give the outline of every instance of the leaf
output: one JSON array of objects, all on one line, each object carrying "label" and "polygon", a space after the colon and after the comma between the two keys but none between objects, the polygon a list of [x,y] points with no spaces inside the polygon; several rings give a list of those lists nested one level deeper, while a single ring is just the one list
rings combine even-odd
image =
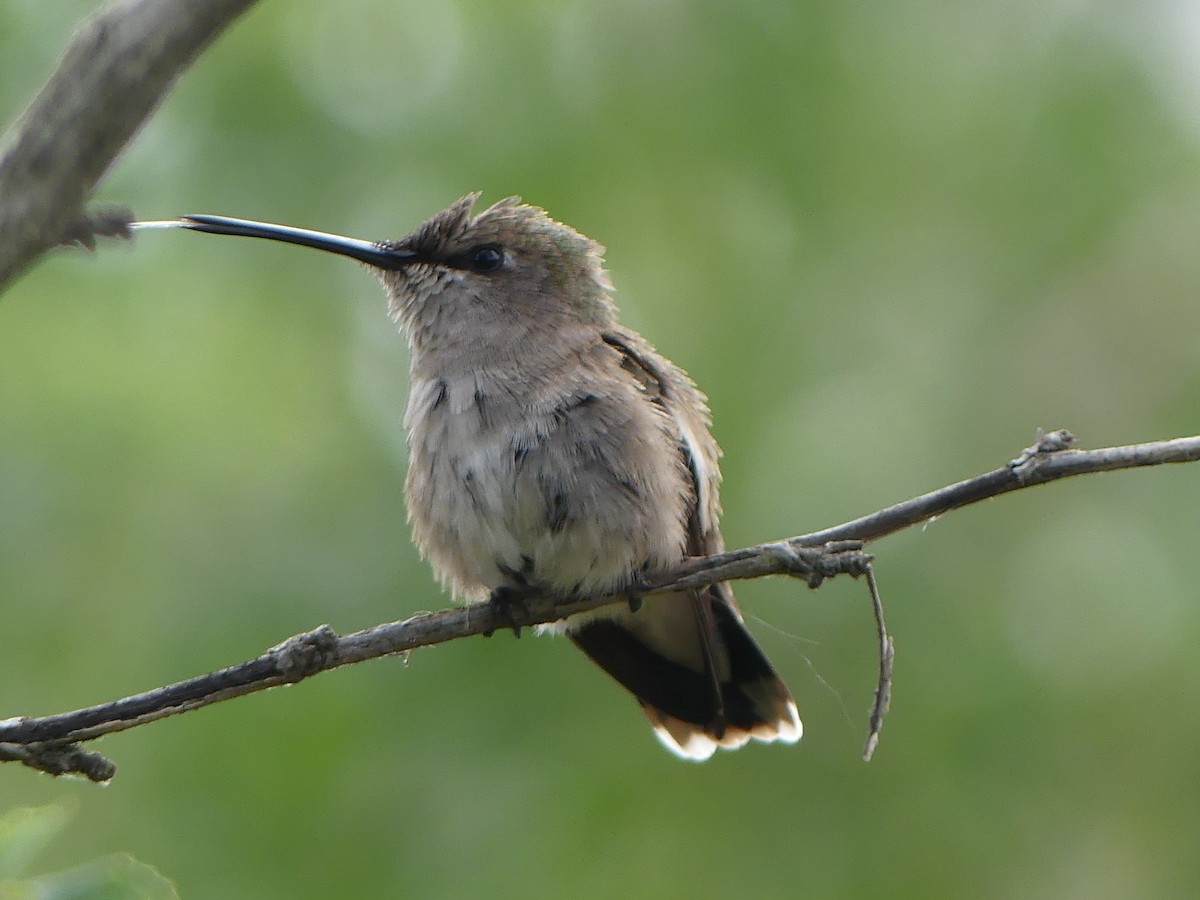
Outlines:
[{"label": "leaf", "polygon": [[[179,900],[179,895],[173,883],[151,866],[137,861],[127,854],[114,854],[62,872],[31,879],[17,887],[29,891],[28,896],[40,900]],[[0,900],[8,900],[5,884],[0,883]],[[13,896],[19,898],[25,896],[18,892]]]},{"label": "leaf", "polygon": [[76,803],[65,802],[42,807],[13,809],[0,816],[0,900],[179,900],[174,884],[149,865],[137,861],[127,854],[105,856],[65,871],[28,878],[19,878],[37,855],[59,836],[75,814]]},{"label": "leaf", "polygon": [[[27,870],[33,859],[60,834],[75,814],[75,804],[66,802],[40,807],[15,808],[0,816],[0,887],[6,878],[15,878]],[[0,900],[7,900],[7,895],[0,892]]]}]

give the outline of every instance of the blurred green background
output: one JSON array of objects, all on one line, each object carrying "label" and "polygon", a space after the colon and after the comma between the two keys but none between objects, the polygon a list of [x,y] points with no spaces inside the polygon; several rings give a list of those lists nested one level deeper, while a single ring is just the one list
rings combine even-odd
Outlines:
[{"label": "blurred green background", "polygon": [[[131,204],[143,218],[222,212],[374,238],[397,237],[471,189],[489,202],[516,192],[605,244],[624,319],[690,372],[710,396],[725,460],[725,534],[733,546],[814,530],[999,465],[1032,441],[1035,426],[1071,428],[1087,447],[1179,436],[1200,431],[1200,17],[1191,3],[1058,2],[859,4],[820,2],[298,2],[260,5],[204,56],[112,170],[97,199]],[[0,773],[0,808],[77,802],[76,822],[43,862],[52,869],[123,850],[175,879],[185,897],[947,897],[1194,897],[1200,886],[1199,705],[1200,468],[1182,466],[1079,479],[986,503],[875,545],[897,651],[895,701],[874,763],[859,758],[875,671],[871,615],[862,584],[834,582],[815,594],[782,579],[737,587],[752,627],[794,690],[808,729],[799,746],[750,748],[695,766],[658,747],[634,703],[563,641],[497,635],[360,666],[102,740],[121,771],[108,789],[6,766]],[[371,276],[343,259],[261,243],[155,231],[93,255],[65,251],[45,259],[0,299],[0,715],[42,714],[94,703],[237,662],[322,621],[348,631],[447,603],[410,545],[402,498],[406,355]],[[0,8],[0,115],[10,122],[45,78],[89,1],[7,0]]]}]

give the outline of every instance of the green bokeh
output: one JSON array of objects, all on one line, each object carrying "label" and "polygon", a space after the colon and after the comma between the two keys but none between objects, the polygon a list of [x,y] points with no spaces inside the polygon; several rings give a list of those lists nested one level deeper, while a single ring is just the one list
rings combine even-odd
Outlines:
[{"label": "green bokeh", "polygon": [[[1188,4],[1025,3],[615,2],[410,4],[306,1],[261,5],[210,50],[115,166],[99,195],[153,218],[198,211],[240,215],[371,237],[395,237],[474,188],[490,201],[516,192],[606,244],[624,318],[691,373],[710,395],[725,460],[725,533],[734,546],[809,531],[1001,464],[1043,427],[1071,427],[1088,447],[1196,433],[1200,412],[1200,63]],[[1200,880],[1198,608],[1200,469],[1173,467],[1073,481],[984,504],[876,546],[897,652],[895,704],[874,763],[858,759],[874,677],[873,630],[862,585],[833,583],[814,595],[787,581],[740,585],[742,607],[796,694],[808,731],[796,748],[754,747],[695,767],[662,752],[631,701],[562,642],[497,635],[356,668],[102,740],[121,771],[109,789],[3,768],[0,811],[78,798],[78,821],[43,859],[48,871],[124,851],[176,880],[184,897],[934,897],[1195,896]],[[130,246],[49,256],[0,302],[0,716],[47,713],[100,701],[236,662],[321,621],[346,631],[446,604],[409,542],[402,501],[405,356],[372,278],[344,260],[261,243],[155,231]],[[11,121],[50,70],[85,2],[19,0],[0,6],[0,117]]]}]

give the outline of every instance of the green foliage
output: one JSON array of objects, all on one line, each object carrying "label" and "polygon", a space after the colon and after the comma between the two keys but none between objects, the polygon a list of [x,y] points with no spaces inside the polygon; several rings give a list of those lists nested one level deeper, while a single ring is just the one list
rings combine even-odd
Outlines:
[{"label": "green foliage", "polygon": [[73,816],[72,804],[61,803],[37,808],[14,808],[0,815],[0,899],[5,900],[177,900],[178,895],[173,885],[150,866],[138,862],[125,854],[113,854],[67,870],[47,875],[31,876],[27,874],[36,855],[55,840],[70,841],[70,836],[64,835],[65,827]]},{"label": "green foliage", "polygon": [[[211,211],[378,238],[395,237],[472,189],[489,201],[517,193],[604,244],[624,317],[708,391],[725,457],[724,521],[731,546],[812,530],[998,465],[1031,442],[1035,426],[1071,428],[1087,447],[1195,433],[1200,405],[1200,158],[1193,21],[1187,4],[845,3],[822,0],[412,3],[302,0],[258,7],[202,59],[110,173],[97,199],[128,203],[145,218]],[[754,747],[693,767],[658,748],[634,704],[563,642],[496,635],[356,668],[106,738],[98,748],[121,766],[110,788],[0,767],[0,811],[77,801],[78,823],[38,858],[51,871],[125,851],[171,875],[185,897],[864,897],[1193,896],[1200,882],[1196,678],[1199,469],[1181,466],[1072,481],[999,499],[875,546],[897,652],[894,708],[873,763],[858,759],[875,673],[870,606],[860,585],[834,583],[813,594],[784,580],[737,587],[747,618],[797,695],[807,734],[796,748]],[[402,498],[406,358],[372,278],[344,260],[264,243],[158,231],[125,245],[49,257],[0,300],[0,716],[49,713],[113,698],[238,661],[321,621],[347,631],[447,603],[409,543]],[[12,120],[51,68],[86,1],[0,4],[0,118]]]}]

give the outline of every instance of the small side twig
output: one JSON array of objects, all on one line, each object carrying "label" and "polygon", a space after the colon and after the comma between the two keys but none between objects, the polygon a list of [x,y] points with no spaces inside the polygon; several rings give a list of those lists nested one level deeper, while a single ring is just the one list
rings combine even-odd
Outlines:
[{"label": "small side twig", "polygon": [[894,643],[886,628],[883,606],[875,575],[873,568],[868,565],[866,576],[868,587],[872,600],[877,633],[879,654],[879,675],[869,719],[869,728],[863,754],[864,761],[870,762],[878,744],[884,718],[890,708],[892,684],[892,674],[894,658]]},{"label": "small side twig", "polygon": [[1061,429],[1047,433],[1041,428],[1037,428],[1034,444],[1026,448],[1015,458],[1008,462],[1008,467],[1021,479],[1028,479],[1042,461],[1050,454],[1073,448],[1076,441],[1075,436],[1065,429]]},{"label": "small side twig", "polygon": [[883,607],[870,555],[862,552],[862,541],[831,542],[822,548],[817,559],[810,555],[814,551],[794,547],[787,541],[763,545],[764,551],[773,557],[781,560],[788,568],[787,574],[804,579],[810,588],[819,587],[825,577],[835,574],[849,574],[855,577],[865,574],[873,606],[879,646],[879,676],[869,720],[869,729],[864,751],[864,760],[870,762],[878,743],[884,717],[890,706],[892,670],[894,655],[893,640],[886,630]]},{"label": "small side twig", "polygon": [[81,774],[93,782],[106,782],[116,774],[116,765],[98,752],[85,750],[74,743],[62,744],[44,744],[40,743],[18,744],[5,742],[0,744],[0,761],[15,761],[51,775]]}]

